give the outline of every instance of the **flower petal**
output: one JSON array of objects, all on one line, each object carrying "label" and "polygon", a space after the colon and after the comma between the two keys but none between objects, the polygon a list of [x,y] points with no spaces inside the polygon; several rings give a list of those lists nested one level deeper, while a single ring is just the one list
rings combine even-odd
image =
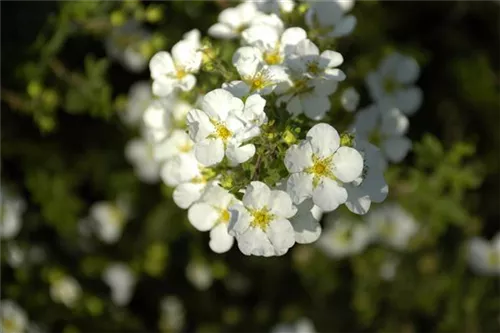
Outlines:
[{"label": "flower petal", "polygon": [[293,204],[292,200],[289,195],[285,192],[280,190],[272,190],[271,194],[269,207],[271,212],[278,217],[288,219],[295,215],[297,211],[297,208]]},{"label": "flower petal", "polygon": [[382,148],[385,154],[390,161],[394,163],[399,163],[405,158],[412,146],[412,142],[406,137],[393,136],[389,138],[382,143]]},{"label": "flower petal", "polygon": [[227,224],[223,223],[220,223],[213,228],[212,228],[210,232],[210,236],[209,247],[216,253],[224,253],[230,250],[234,242],[234,237],[230,235],[229,236]]},{"label": "flower petal", "polygon": [[206,94],[203,98],[202,103],[202,109],[207,113],[209,117],[219,121],[223,121],[227,118],[229,114],[241,114],[244,106],[243,102],[238,98],[234,97],[231,93],[223,89],[215,89]]},{"label": "flower petal", "polygon": [[284,163],[287,169],[291,173],[302,172],[307,168],[313,166],[312,155],[313,153],[311,145],[309,141],[304,140],[298,145],[292,145],[286,152],[284,160]]},{"label": "flower petal", "polygon": [[155,54],[151,59],[149,65],[150,70],[152,79],[157,79],[166,75],[174,75],[176,70],[175,69],[174,62],[169,52],[162,51]]},{"label": "flower petal", "polygon": [[291,175],[288,179],[287,184],[287,192],[290,196],[295,204],[300,204],[306,199],[311,197],[313,193],[313,177],[310,173],[300,172],[299,173],[295,173]]},{"label": "flower petal", "polygon": [[329,111],[331,105],[328,97],[320,95],[312,94],[307,94],[301,98],[301,102],[303,109],[304,114],[309,118],[313,120],[319,120],[323,119],[324,115]]},{"label": "flower petal", "polygon": [[249,227],[246,232],[237,237],[238,247],[243,254],[248,255],[264,256],[267,257],[275,255],[275,248],[271,243],[266,233],[259,228]]},{"label": "flower petal", "polygon": [[364,164],[362,155],[354,148],[346,147],[342,146],[337,150],[333,156],[332,163],[332,171],[336,178],[345,183],[351,182],[360,176],[363,170],[363,166]]},{"label": "flower petal", "polygon": [[252,209],[261,209],[269,203],[271,198],[271,191],[269,187],[265,183],[258,181],[252,181],[247,187],[244,195],[242,200],[245,207],[248,207]]},{"label": "flower petal", "polygon": [[199,183],[183,183],[176,187],[173,193],[173,200],[177,206],[183,209],[187,209],[196,201],[200,198],[206,185]]},{"label": "flower petal", "polygon": [[188,219],[195,228],[200,231],[207,231],[211,229],[215,224],[218,220],[221,214],[215,208],[210,205],[206,203],[200,202],[201,203],[196,203],[191,206],[188,211]]},{"label": "flower petal", "polygon": [[218,139],[208,138],[197,143],[194,148],[195,155],[197,160],[202,164],[206,166],[211,166],[216,164],[222,161],[224,157],[224,144],[222,140]]},{"label": "flower petal", "polygon": [[313,154],[319,157],[324,158],[330,156],[338,150],[340,143],[340,137],[336,129],[329,125],[325,123],[320,123],[312,127],[307,133],[306,137],[309,141],[311,145]]},{"label": "flower petal", "polygon": [[255,154],[255,146],[252,144],[248,144],[243,146],[229,145],[228,146],[226,150],[226,155],[232,165],[237,165],[245,162],[252,158]]},{"label": "flower petal", "polygon": [[322,212],[320,208],[313,204],[312,200],[306,200],[298,206],[298,211],[296,215],[290,219],[292,225],[295,233],[295,242],[302,244],[308,244],[316,241],[320,237],[322,229],[319,222],[322,216]]},{"label": "flower petal", "polygon": [[273,247],[274,247],[275,255],[282,255],[286,253],[295,243],[295,239],[294,230],[290,222],[286,219],[277,219],[272,221],[266,229],[266,233]]},{"label": "flower petal", "polygon": [[346,202],[348,196],[345,188],[340,186],[337,182],[328,178],[324,178],[320,183],[314,190],[312,196],[314,204],[316,205],[325,212],[329,212],[334,210],[340,205]]}]

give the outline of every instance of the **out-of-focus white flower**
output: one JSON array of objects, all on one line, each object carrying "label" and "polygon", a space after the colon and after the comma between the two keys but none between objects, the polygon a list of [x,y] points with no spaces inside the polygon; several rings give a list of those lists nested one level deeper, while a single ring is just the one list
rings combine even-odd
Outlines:
[{"label": "out-of-focus white flower", "polygon": [[348,194],[342,184],[351,182],[360,177],[363,169],[363,159],[360,153],[353,148],[340,146],[340,138],[336,130],[328,124],[321,123],[312,127],[308,132],[305,139],[298,145],[293,145],[287,150],[284,162],[287,169],[290,173],[287,184],[287,190],[296,205],[311,197],[315,205],[326,212],[333,211],[341,204],[346,202]]},{"label": "out-of-focus white flower", "polygon": [[179,89],[183,91],[190,91],[196,85],[196,78],[193,74],[197,73],[200,68],[202,60],[202,54],[194,43],[188,40],[181,40],[172,47],[171,53],[163,51],[156,53],[151,59],[149,64],[151,76],[153,80],[152,92],[159,97],[166,96]]},{"label": "out-of-focus white flower", "polygon": [[477,237],[470,239],[467,243],[467,258],[470,266],[476,274],[485,275],[500,275],[500,233],[496,233],[498,234],[489,242],[484,239]]},{"label": "out-of-focus white flower", "polygon": [[209,289],[213,282],[213,276],[212,271],[210,266],[203,262],[197,261],[190,261],[186,268],[186,276],[189,281],[199,290],[203,291]]},{"label": "out-of-focus white flower", "polygon": [[183,327],[185,323],[185,312],[184,307],[181,301],[175,296],[168,296],[162,300],[161,305],[160,320],[159,327],[162,332],[180,332]]},{"label": "out-of-focus white flower", "polygon": [[234,39],[240,36],[243,31],[250,26],[251,22],[258,16],[263,14],[258,10],[254,2],[247,2],[238,5],[238,6],[225,9],[218,15],[218,22],[209,28],[208,33],[212,37],[224,39]]},{"label": "out-of-focus white flower", "polygon": [[310,6],[305,16],[306,24],[312,29],[316,30],[319,37],[330,38],[335,38],[347,36],[353,31],[357,23],[356,18],[352,15],[345,15],[346,11],[350,10],[354,1],[309,1]]},{"label": "out-of-focus white flower", "polygon": [[26,331],[28,324],[28,318],[24,310],[16,303],[10,300],[4,300],[6,299],[0,301],[0,317],[1,321],[0,325],[2,333],[22,333]]},{"label": "out-of-focus white flower", "polygon": [[277,325],[272,329],[271,333],[315,333],[316,331],[314,326],[311,320],[307,318],[301,318],[294,323],[292,324],[288,324],[282,323]]},{"label": "out-of-focus white flower", "polygon": [[136,279],[132,271],[129,266],[123,263],[112,263],[108,265],[103,273],[102,277],[105,283],[110,287],[111,291],[111,298],[114,303],[119,306],[123,306],[129,303],[132,297],[134,289],[136,283]]},{"label": "out-of-focus white flower", "polygon": [[197,48],[199,49],[202,45],[201,44],[201,34],[199,30],[197,29],[192,29],[184,34],[182,39],[191,43]]},{"label": "out-of-focus white flower", "polygon": [[388,194],[388,186],[385,181],[384,176],[384,170],[385,162],[379,149],[365,140],[357,139],[354,147],[362,154],[364,166],[362,175],[351,183],[343,184],[348,194],[347,201],[344,203],[351,212],[362,215],[367,213],[370,208],[372,202],[380,203],[385,200]]},{"label": "out-of-focus white flower", "polygon": [[153,150],[153,144],[146,139],[142,138],[135,138],[126,143],[125,149],[125,155],[128,161],[133,165],[135,173],[140,180],[146,183],[155,183],[159,180],[160,166],[156,159],[155,161]]},{"label": "out-of-focus white flower", "polygon": [[125,109],[123,112],[119,112],[118,114],[124,123],[129,126],[139,126],[142,122],[143,115],[145,111],[149,106],[153,100],[152,97],[151,86],[149,82],[142,82],[137,82],[132,85],[129,90],[127,104]]},{"label": "out-of-focus white flower", "polygon": [[246,0],[246,2],[251,2],[256,5],[258,10],[264,13],[272,13],[277,14],[284,13],[288,13],[292,12],[295,6],[295,2],[292,0]]},{"label": "out-of-focus white flower", "polygon": [[26,256],[26,251],[17,244],[12,242],[8,242],[10,243],[7,243],[7,261],[11,267],[16,268],[20,267],[24,262],[25,264]]},{"label": "out-of-focus white flower", "polygon": [[101,201],[93,204],[90,209],[90,217],[94,224],[95,231],[99,239],[107,243],[115,243],[121,237],[124,226],[127,221],[129,213],[128,205],[124,202],[119,201],[115,203]]},{"label": "out-of-focus white flower", "polygon": [[285,81],[287,79],[287,75],[283,68],[279,66],[267,66],[263,61],[257,49],[249,46],[245,46],[238,49],[233,56],[233,63],[241,77],[241,80],[233,81],[223,84],[223,88],[229,91],[236,97],[240,98],[248,95],[254,93],[264,96],[270,94],[278,83]]},{"label": "out-of-focus white flower", "polygon": [[404,250],[413,236],[419,231],[419,226],[411,216],[397,204],[392,203],[382,205],[370,211],[366,218],[374,239],[398,250]]},{"label": "out-of-focus white flower", "polygon": [[26,205],[24,201],[21,199],[12,195],[6,191],[5,187],[1,186],[0,189],[0,239],[11,239],[17,236],[21,228],[22,224],[22,215],[25,210]]},{"label": "out-of-focus white flower", "polygon": [[118,61],[127,69],[132,72],[137,73],[143,71],[147,66],[148,60],[141,51],[141,44],[151,38],[151,34],[146,30],[136,21],[131,20],[120,26],[115,28],[114,27],[105,42],[105,45],[107,53]]},{"label": "out-of-focus white flower", "polygon": [[175,156],[192,152],[194,145],[194,143],[186,132],[185,130],[174,129],[168,138],[154,145],[153,154],[156,161],[164,161],[169,159]]},{"label": "out-of-focus white flower", "polygon": [[60,276],[56,281],[51,282],[50,291],[51,298],[55,302],[61,303],[70,308],[74,307],[81,296],[82,292],[81,288],[77,280],[70,276]]},{"label": "out-of-focus white flower", "polygon": [[387,56],[381,63],[377,70],[369,73],[366,78],[366,82],[370,95],[375,102],[384,101],[397,108],[407,115],[410,115],[416,112],[420,106],[423,98],[421,89],[414,85],[420,74],[420,69],[418,64],[415,59],[395,52]]},{"label": "out-of-focus white flower", "polygon": [[362,252],[370,243],[372,235],[370,230],[363,222],[354,220],[355,219],[340,217],[334,213],[331,213],[326,216],[325,221],[326,225],[320,237],[316,243],[323,252],[329,256],[335,258],[340,258],[357,254]]},{"label": "out-of-focus white flower", "polygon": [[277,256],[285,254],[295,243],[294,230],[289,220],[292,217],[296,214],[297,208],[294,206],[290,197],[286,192],[277,190],[272,190],[265,184],[254,180],[246,189],[243,197],[242,204],[235,205],[230,208],[231,214],[231,220],[229,226],[229,234],[236,237],[240,251],[245,255],[270,256]]},{"label": "out-of-focus white flower", "polygon": [[265,100],[258,95],[251,95],[244,104],[242,100],[233,96],[230,92],[223,89],[215,89],[204,96],[202,104],[202,110],[196,109],[191,110],[187,116],[187,121],[190,135],[195,144],[194,152],[197,159],[202,165],[211,166],[217,164],[226,156],[233,165],[243,163],[255,155],[255,146],[251,144],[241,145],[246,141],[260,134],[260,123],[268,120],[264,112]]},{"label": "out-of-focus white flower", "polygon": [[143,118],[145,126],[146,136],[155,142],[160,142],[168,137],[174,129],[184,128],[186,125],[186,115],[193,107],[188,103],[173,96],[156,99],[145,111]]},{"label": "out-of-focus white flower", "polygon": [[235,197],[226,190],[222,188],[213,182],[204,192],[201,198],[189,208],[188,214],[188,218],[191,224],[197,229],[201,231],[210,231],[210,241],[209,245],[212,250],[217,253],[223,253],[228,251],[232,246],[234,241],[233,236],[229,235],[228,230],[228,224],[231,218],[229,207],[240,202]]},{"label": "out-of-focus white flower", "polygon": [[386,258],[380,267],[380,269],[379,273],[381,278],[386,281],[390,281],[394,280],[395,277],[397,272],[397,268],[399,264],[399,260],[395,258]]},{"label": "out-of-focus white flower", "polygon": [[349,112],[354,112],[357,108],[359,103],[360,97],[359,93],[356,91],[354,87],[349,87],[342,92],[341,99],[341,103],[345,110]]},{"label": "out-of-focus white flower", "polygon": [[357,112],[355,117],[354,130],[360,138],[371,142],[380,147],[381,151],[386,159],[394,163],[398,163],[402,161],[410,150],[412,146],[412,142],[405,135],[408,130],[409,124],[408,118],[398,109],[384,102],[380,102],[379,104],[370,106]]}]

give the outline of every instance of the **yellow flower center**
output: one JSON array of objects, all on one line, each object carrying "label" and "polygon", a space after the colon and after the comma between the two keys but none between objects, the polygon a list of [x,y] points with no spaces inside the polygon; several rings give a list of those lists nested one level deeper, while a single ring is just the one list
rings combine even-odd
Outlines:
[{"label": "yellow flower center", "polygon": [[336,238],[338,242],[345,246],[346,245],[350,243],[352,236],[352,232],[351,228],[346,228],[337,233]]},{"label": "yellow flower center", "polygon": [[215,121],[216,120],[210,120],[213,125],[214,125],[215,129],[215,135],[218,139],[219,138],[225,142],[232,137],[232,133],[223,123]]},{"label": "yellow flower center", "polygon": [[393,224],[386,221],[385,221],[380,225],[379,230],[380,234],[384,237],[387,238],[391,238],[394,234],[395,231],[394,228]]},{"label": "yellow flower center", "polygon": [[254,91],[263,89],[266,85],[266,82],[262,74],[260,73],[259,73],[255,75],[255,77],[250,80],[250,82],[251,90]]},{"label": "yellow flower center", "polygon": [[308,80],[306,79],[299,79],[301,80],[294,81],[294,90],[297,92],[303,92],[309,88],[308,85]]},{"label": "yellow flower center", "polygon": [[307,67],[308,72],[311,73],[315,75],[319,74],[320,70],[318,64],[315,62],[310,62]]},{"label": "yellow flower center", "polygon": [[383,86],[385,92],[390,93],[394,92],[399,86],[399,84],[393,79],[389,77],[388,77],[384,79]]},{"label": "yellow flower center", "polygon": [[8,333],[13,332],[11,333],[17,332],[18,329],[15,321],[11,319],[7,318],[3,318],[2,321],[2,327],[4,332],[5,330],[5,333]]},{"label": "yellow flower center", "polygon": [[114,225],[120,226],[124,224],[125,218],[124,214],[117,206],[113,205],[110,209],[111,220],[109,222]]},{"label": "yellow flower center", "polygon": [[493,251],[491,251],[488,256],[488,264],[490,267],[495,268],[499,266],[500,264],[500,255],[497,253]]},{"label": "yellow flower center", "polygon": [[280,54],[279,50],[272,50],[274,51],[264,53],[264,61],[269,65],[277,65],[282,63],[283,61],[283,59],[281,55]]},{"label": "yellow flower center", "polygon": [[250,212],[253,219],[251,223],[249,224],[253,227],[258,227],[265,231],[270,223],[274,218],[274,215],[270,213],[266,206],[263,208],[259,210],[253,210]]},{"label": "yellow flower center", "polygon": [[230,212],[226,209],[224,210],[222,210],[220,214],[220,218],[219,218],[222,223],[228,223],[230,220],[231,216]]},{"label": "yellow flower center", "polygon": [[181,79],[182,79],[188,74],[184,69],[180,68],[181,69],[177,69],[176,74],[176,78],[180,80]]},{"label": "yellow flower center", "polygon": [[313,174],[313,188],[317,187],[322,177],[326,177],[328,178],[335,179],[332,171],[330,167],[333,155],[322,159],[315,155],[314,154],[312,158],[313,162],[313,166],[306,169],[306,172]]},{"label": "yellow flower center", "polygon": [[190,152],[192,148],[192,144],[189,142],[187,142],[185,143],[179,147],[179,151],[185,153]]}]

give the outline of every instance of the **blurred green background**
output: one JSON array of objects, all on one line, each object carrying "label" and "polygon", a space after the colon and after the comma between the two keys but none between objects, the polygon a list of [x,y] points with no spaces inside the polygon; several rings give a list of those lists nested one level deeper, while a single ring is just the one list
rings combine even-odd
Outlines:
[{"label": "blurred green background", "polygon": [[[167,295],[175,295],[183,302],[186,312],[184,331],[238,331],[253,332],[268,331],[277,323],[309,317],[319,332],[347,331],[416,332],[500,332],[498,279],[474,275],[467,267],[464,255],[465,240],[477,234],[490,239],[499,229],[499,115],[499,4],[495,1],[452,1],[430,2],[392,1],[359,1],[352,10],[359,23],[353,35],[340,41],[337,49],[343,54],[350,82],[362,90],[365,73],[375,68],[385,51],[394,49],[415,57],[423,67],[418,84],[424,92],[424,102],[418,113],[412,117],[409,136],[416,146],[403,164],[391,168],[388,176],[391,198],[404,205],[429,232],[401,257],[397,278],[390,282],[382,281],[376,272],[382,260],[391,250],[373,246],[359,256],[333,261],[312,245],[296,245],[286,256],[269,258],[245,257],[235,248],[222,256],[209,251],[206,234],[195,231],[186,221],[185,212],[174,206],[165,187],[140,183],[124,156],[122,147],[137,133],[121,124],[116,113],[133,83],[150,78],[148,70],[133,74],[108,56],[103,43],[118,12],[141,16],[144,25],[158,37],[150,49],[170,49],[186,31],[197,28],[204,36],[222,8],[237,4],[229,1],[101,2],[1,1],[1,98],[1,153],[2,183],[16,190],[28,203],[17,243],[22,247],[40,246],[48,253],[45,263],[13,269],[5,261],[6,242],[2,242],[2,299],[13,299],[48,332],[129,332],[158,331],[161,300]],[[126,192],[135,208],[134,216],[117,245],[97,244],[94,253],[79,250],[77,223],[95,200],[112,200]],[[109,260],[127,262],[139,276],[132,302],[123,309],[112,305],[100,272]],[[72,310],[50,300],[48,276],[53,269],[66,271],[78,280],[85,293],[85,305]],[[195,260],[209,264],[215,281],[208,290],[200,291],[186,279],[186,266]],[[248,289],[231,288],[231,281],[242,276],[248,280]],[[159,21],[153,15],[161,12]]]}]

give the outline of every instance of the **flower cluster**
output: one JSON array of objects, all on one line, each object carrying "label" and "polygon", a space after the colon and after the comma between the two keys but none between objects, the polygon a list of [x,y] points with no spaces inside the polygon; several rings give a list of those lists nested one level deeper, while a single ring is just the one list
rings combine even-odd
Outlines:
[{"label": "flower cluster", "polygon": [[[386,59],[378,70],[368,75],[367,84],[375,104],[357,112],[353,124],[340,132],[331,124],[341,111],[334,108],[336,98],[349,113],[357,109],[360,96],[352,86],[344,89],[342,94],[336,94],[339,85],[348,78],[340,66],[344,65],[344,57],[330,47],[336,39],[350,35],[356,25],[356,18],[348,13],[352,7],[352,2],[312,2],[298,8],[293,1],[246,1],[234,7],[223,10],[205,38],[196,29],[187,33],[170,50],[157,52],[149,62],[152,85],[149,91],[138,84],[131,89],[128,107],[123,118],[126,124],[139,127],[142,136],[131,141],[126,148],[126,155],[141,180],[152,183],[160,179],[168,186],[174,188],[173,200],[180,208],[187,209],[188,220],[197,230],[210,232],[209,246],[216,253],[228,252],[235,240],[241,252],[247,255],[272,256],[285,254],[296,243],[312,243],[321,236],[320,220],[323,213],[331,212],[344,205],[355,214],[367,214],[372,203],[383,202],[389,193],[384,177],[387,161],[400,162],[412,145],[404,135],[408,128],[407,116],[418,108],[422,97],[420,92],[413,84],[418,76],[418,66],[413,59],[397,54]],[[231,56],[223,55],[222,49],[234,46]]]}]

